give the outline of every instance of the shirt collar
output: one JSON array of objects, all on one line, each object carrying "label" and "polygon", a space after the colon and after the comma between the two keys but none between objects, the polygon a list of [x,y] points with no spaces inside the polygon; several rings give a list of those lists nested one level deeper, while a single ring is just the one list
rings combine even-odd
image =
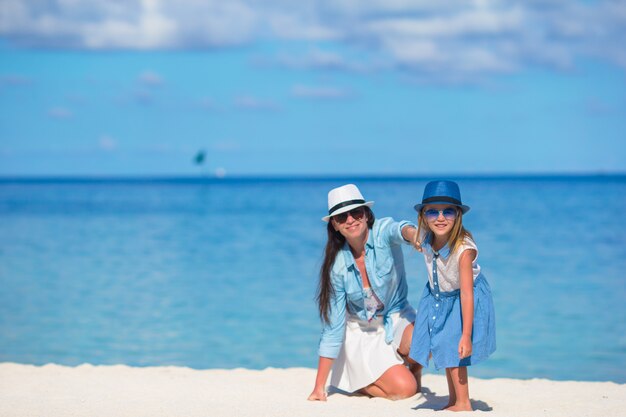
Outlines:
[{"label": "shirt collar", "polygon": [[[433,236],[432,232],[427,234],[427,236],[423,244],[422,243],[423,250],[432,255],[435,255],[435,251],[433,249],[431,245],[432,238]],[[450,253],[449,247],[447,242],[438,252],[438,256],[445,260],[449,257]]]},{"label": "shirt collar", "polygon": [[347,241],[343,244],[342,250],[345,262],[346,268],[355,267],[355,261],[353,255],[352,255],[350,247]]},{"label": "shirt collar", "polygon": [[[355,262],[354,256],[353,256],[349,245],[346,240],[342,248],[344,255],[345,260],[346,268],[356,267]],[[374,240],[373,236],[372,229],[368,229],[368,238],[365,245],[366,249],[366,253],[368,248],[374,248]]]},{"label": "shirt collar", "polygon": [[366,247],[371,248],[369,249],[374,248],[374,240],[373,236],[372,229],[368,229],[368,238],[366,242]]}]

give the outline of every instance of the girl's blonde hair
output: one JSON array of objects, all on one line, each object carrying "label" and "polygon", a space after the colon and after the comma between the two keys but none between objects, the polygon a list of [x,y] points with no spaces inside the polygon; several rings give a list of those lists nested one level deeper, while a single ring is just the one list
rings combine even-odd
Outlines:
[{"label": "girl's blonde hair", "polygon": [[[458,207],[454,207],[457,212],[457,216],[449,237],[447,243],[451,253],[455,252],[460,246],[464,242],[465,238],[473,239],[472,234],[462,226],[462,212]],[[415,235],[415,243],[420,246],[425,242],[418,242],[419,236],[424,236],[424,241],[431,232],[424,215],[425,207],[418,213],[418,229]]]}]

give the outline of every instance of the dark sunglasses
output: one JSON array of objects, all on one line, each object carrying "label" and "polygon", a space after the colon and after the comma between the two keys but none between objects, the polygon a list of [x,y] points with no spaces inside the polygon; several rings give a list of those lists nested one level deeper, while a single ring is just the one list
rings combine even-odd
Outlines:
[{"label": "dark sunglasses", "polygon": [[453,220],[457,218],[458,213],[456,208],[447,208],[442,210],[430,209],[424,211],[424,215],[427,221],[433,221],[438,219],[439,215],[443,215],[446,220]]},{"label": "dark sunglasses", "polygon": [[339,223],[344,223],[347,221],[348,215],[349,214],[353,219],[358,220],[362,219],[365,213],[365,211],[363,207],[358,207],[356,208],[351,210],[347,212],[342,213],[332,216],[333,219]]}]

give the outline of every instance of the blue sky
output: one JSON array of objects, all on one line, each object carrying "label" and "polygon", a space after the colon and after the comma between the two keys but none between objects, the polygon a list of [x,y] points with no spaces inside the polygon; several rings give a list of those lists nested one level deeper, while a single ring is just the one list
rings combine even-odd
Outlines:
[{"label": "blue sky", "polygon": [[[535,0],[520,2],[484,1],[310,1],[192,0],[166,1],[3,0],[0,15],[0,176],[81,175],[100,176],[123,175],[295,175],[557,173],[626,172],[626,3],[617,1],[581,1]],[[201,149],[207,151],[205,164],[193,165],[193,156]]]}]

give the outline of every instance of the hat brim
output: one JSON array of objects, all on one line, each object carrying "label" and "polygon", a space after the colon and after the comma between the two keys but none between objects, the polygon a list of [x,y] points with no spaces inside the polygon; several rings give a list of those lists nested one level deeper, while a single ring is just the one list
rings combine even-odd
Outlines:
[{"label": "hat brim", "polygon": [[453,204],[448,201],[442,201],[440,202],[434,201],[426,204],[417,204],[413,207],[418,213],[421,212],[421,211],[424,206],[431,205],[441,204],[446,205],[452,205],[460,208],[463,214],[467,213],[470,209],[470,207],[466,205]]},{"label": "hat brim", "polygon": [[342,207],[336,210],[330,214],[322,218],[322,221],[327,222],[329,221],[331,217],[336,215],[350,211],[358,207],[365,206],[369,207],[373,206],[374,202],[375,201],[369,201],[369,202],[354,204]]}]

